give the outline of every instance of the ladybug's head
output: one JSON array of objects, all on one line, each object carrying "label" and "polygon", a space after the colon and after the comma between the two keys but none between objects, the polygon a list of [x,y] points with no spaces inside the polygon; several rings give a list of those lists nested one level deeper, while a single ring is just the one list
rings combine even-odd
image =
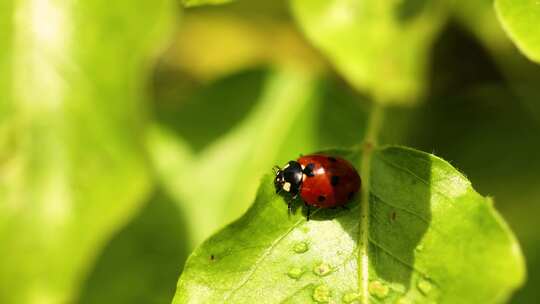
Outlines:
[{"label": "ladybug's head", "polygon": [[276,190],[276,193],[278,193],[282,190],[288,192],[294,196],[294,195],[298,194],[300,187],[302,183],[303,175],[303,171],[302,167],[298,162],[294,161],[290,161],[283,169],[277,168],[275,172],[276,176],[274,182]]}]

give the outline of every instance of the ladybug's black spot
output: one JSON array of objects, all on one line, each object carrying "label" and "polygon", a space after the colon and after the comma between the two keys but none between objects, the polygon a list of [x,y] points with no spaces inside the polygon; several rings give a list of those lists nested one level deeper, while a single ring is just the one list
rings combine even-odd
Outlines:
[{"label": "ladybug's black spot", "polygon": [[318,200],[317,198],[318,202],[322,202],[325,201],[326,197],[325,199],[325,196],[321,196],[323,195],[319,196],[318,195]]},{"label": "ladybug's black spot", "polygon": [[349,192],[348,196],[348,200],[350,200],[354,197],[355,193],[353,192]]},{"label": "ladybug's black spot", "polygon": [[310,163],[304,168],[303,172],[309,177],[313,177],[314,175],[313,170],[315,166],[315,164],[314,163]]},{"label": "ladybug's black spot", "polygon": [[338,176],[332,176],[331,179],[331,185],[333,186],[337,186],[340,180],[340,177]]},{"label": "ladybug's black spot", "polygon": [[331,162],[337,162],[337,159],[333,157],[328,157],[328,160]]}]

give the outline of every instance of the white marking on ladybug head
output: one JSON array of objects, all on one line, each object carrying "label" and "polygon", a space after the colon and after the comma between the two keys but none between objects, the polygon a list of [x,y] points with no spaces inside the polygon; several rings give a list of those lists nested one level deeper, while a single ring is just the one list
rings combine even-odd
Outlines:
[{"label": "white marking on ladybug head", "polygon": [[285,182],[282,187],[285,191],[290,192],[291,186],[291,184],[289,182]]}]

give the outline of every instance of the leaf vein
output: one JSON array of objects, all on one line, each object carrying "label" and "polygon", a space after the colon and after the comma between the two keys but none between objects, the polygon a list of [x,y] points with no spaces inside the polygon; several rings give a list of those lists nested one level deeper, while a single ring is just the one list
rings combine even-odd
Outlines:
[{"label": "leaf vein", "polygon": [[424,184],[430,189],[434,189],[436,193],[444,197],[451,202],[452,198],[447,195],[448,194],[442,192],[438,187],[436,187],[429,181],[419,176],[412,171],[405,167],[403,167],[388,159],[384,157],[380,156],[379,156],[382,161],[395,168],[412,176]]},{"label": "leaf vein", "polygon": [[394,259],[407,267],[421,275],[425,278],[429,278],[429,277],[426,272],[405,261],[400,258],[395,254],[371,238],[369,238],[369,242],[375,246],[380,249]]},{"label": "leaf vein", "polygon": [[[252,269],[248,272],[243,280],[228,294],[224,296],[224,301],[226,301],[230,298],[241,288],[245,285],[254,274],[261,262],[263,262],[266,257],[271,254],[271,253],[276,246],[292,231],[302,223],[306,221],[302,218],[292,226],[282,235],[273,242],[271,244],[269,248],[265,250],[258,260],[254,262]],[[318,210],[312,213],[316,214]]]},{"label": "leaf vein", "polygon": [[313,283],[310,283],[304,286],[287,296],[282,300],[281,299],[280,303],[287,303],[285,302],[291,299],[296,295],[308,288],[311,287],[315,286],[314,285]]}]

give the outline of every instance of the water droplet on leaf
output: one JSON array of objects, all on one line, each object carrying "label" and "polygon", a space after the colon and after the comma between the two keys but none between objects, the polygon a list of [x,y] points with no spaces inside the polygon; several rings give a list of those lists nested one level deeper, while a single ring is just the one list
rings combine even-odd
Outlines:
[{"label": "water droplet on leaf", "polygon": [[309,245],[305,242],[297,242],[293,247],[293,251],[296,253],[304,253],[309,250]]},{"label": "water droplet on leaf", "polygon": [[313,294],[313,298],[316,302],[321,303],[328,303],[331,297],[331,292],[330,288],[326,285],[319,285],[314,289]]},{"label": "water droplet on leaf", "polygon": [[430,292],[432,288],[432,284],[425,280],[420,280],[417,285],[418,289],[424,294],[426,294]]},{"label": "water droplet on leaf", "polygon": [[423,245],[419,244],[421,245],[419,245],[416,247],[416,251],[420,251],[419,252],[423,250],[423,248],[424,250]]},{"label": "water droplet on leaf", "polygon": [[369,283],[368,288],[369,293],[380,299],[384,298],[388,295],[389,291],[389,287],[379,281],[373,281]]},{"label": "water droplet on leaf", "polygon": [[331,266],[325,263],[319,263],[318,265],[317,263],[313,269],[313,271],[314,273],[319,276],[325,276],[329,274],[332,270]]},{"label": "water droplet on leaf", "polygon": [[292,267],[288,272],[287,274],[290,278],[298,280],[296,279],[298,279],[303,275],[304,271],[304,270],[298,267]]}]

